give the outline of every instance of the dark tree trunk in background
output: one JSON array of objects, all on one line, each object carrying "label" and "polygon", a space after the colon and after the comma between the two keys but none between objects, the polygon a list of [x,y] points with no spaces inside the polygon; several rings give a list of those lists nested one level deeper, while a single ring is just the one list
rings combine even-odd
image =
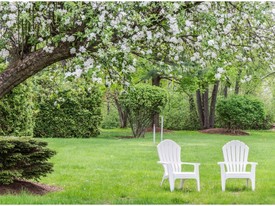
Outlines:
[{"label": "dark tree trunk in background", "polygon": [[209,123],[209,127],[212,128],[214,127],[215,113],[217,98],[219,84],[219,80],[218,82],[217,80],[213,88],[211,100],[210,110]]},{"label": "dark tree trunk in background", "polygon": [[202,95],[203,105],[204,121],[203,128],[205,129],[209,128],[209,108],[208,104],[209,106],[208,101],[208,88],[207,88]]},{"label": "dark tree trunk in background", "polygon": [[202,102],[201,98],[201,94],[200,90],[197,90],[196,93],[197,107],[199,119],[200,124],[201,128],[203,128],[204,122],[204,116]]},{"label": "dark tree trunk in background", "polygon": [[[156,73],[153,77],[152,75],[152,85],[160,87],[158,86],[160,86],[161,76],[157,74]],[[152,116],[152,122],[151,126],[152,128],[155,123],[155,127],[160,127],[159,117],[159,113],[158,113]]]},{"label": "dark tree trunk in background", "polygon": [[238,73],[236,78],[235,89],[235,94],[238,95],[239,93],[240,86],[240,82],[242,70],[240,69],[239,68]]},{"label": "dark tree trunk in background", "polygon": [[224,97],[227,98],[228,96],[228,87],[229,86],[225,85],[224,90]]},{"label": "dark tree trunk in background", "polygon": [[120,123],[120,128],[126,128],[127,126],[127,111],[123,109],[120,103],[119,102],[118,98],[118,94],[116,91],[115,94],[113,96],[114,101],[118,111]]},{"label": "dark tree trunk in background", "polygon": [[214,127],[215,119],[215,114],[217,98],[219,83],[219,81],[217,81],[214,86],[212,92],[212,94],[210,104],[210,113],[209,110],[209,90],[207,85],[204,90],[202,94],[200,90],[196,90],[197,108],[198,113],[201,129],[205,129],[212,128]]}]

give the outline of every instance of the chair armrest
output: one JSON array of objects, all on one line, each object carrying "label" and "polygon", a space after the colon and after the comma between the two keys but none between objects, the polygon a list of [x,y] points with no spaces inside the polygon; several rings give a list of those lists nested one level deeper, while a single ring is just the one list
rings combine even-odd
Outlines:
[{"label": "chair armrest", "polygon": [[159,161],[156,163],[160,164],[164,164],[169,165],[167,164],[172,164],[174,162],[167,162]]},{"label": "chair armrest", "polygon": [[192,165],[196,166],[201,164],[200,163],[196,163],[184,162],[165,162],[159,161],[156,163],[163,164],[181,164]]},{"label": "chair armrest", "polygon": [[226,163],[224,162],[219,162],[216,164],[220,165],[221,173],[223,176],[225,173],[225,167]]},{"label": "chair armrest", "polygon": [[247,164],[254,165],[258,165],[258,163],[256,162],[247,162]]},{"label": "chair armrest", "polygon": [[201,163],[197,163],[185,162],[180,162],[180,164],[184,164],[189,165],[199,166],[200,164]]}]

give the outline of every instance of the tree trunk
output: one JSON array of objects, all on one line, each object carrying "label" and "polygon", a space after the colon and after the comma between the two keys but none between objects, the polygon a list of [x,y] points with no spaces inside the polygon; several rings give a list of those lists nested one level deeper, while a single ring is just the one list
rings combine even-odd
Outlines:
[{"label": "tree trunk", "polygon": [[219,84],[219,80],[218,82],[217,80],[213,88],[211,100],[210,110],[209,123],[209,127],[212,128],[214,127],[215,113],[217,98]]},{"label": "tree trunk", "polygon": [[118,111],[120,123],[120,128],[126,128],[127,126],[127,111],[124,110],[119,102],[118,98],[118,94],[116,91],[114,95],[113,94],[114,101]]},{"label": "tree trunk", "polygon": [[[158,113],[152,116],[152,122],[151,126],[152,128],[155,123],[155,127],[160,127],[159,117],[159,113]],[[160,87],[158,86],[160,86],[161,76],[156,74],[156,76],[155,74],[152,78],[152,85]]]},{"label": "tree trunk", "polygon": [[224,90],[224,97],[227,98],[228,96],[228,87],[229,86],[225,85]]},{"label": "tree trunk", "polygon": [[239,68],[238,73],[236,78],[235,89],[235,94],[238,95],[239,93],[240,86],[240,82],[242,70],[240,69]]},{"label": "tree trunk", "polygon": [[204,125],[204,116],[202,102],[201,98],[201,94],[200,90],[197,90],[196,93],[197,107],[199,119],[200,125],[202,129]]},{"label": "tree trunk", "polygon": [[209,128],[209,109],[208,104],[209,106],[208,101],[208,88],[207,88],[202,95],[203,103],[203,107],[204,119],[204,123],[203,128],[205,129]]},{"label": "tree trunk", "polygon": [[55,48],[52,53],[47,53],[41,49],[32,53],[26,54],[23,59],[17,59],[10,62],[8,67],[0,74],[0,98],[13,89],[14,87],[23,82],[28,78],[32,76],[46,67],[52,65],[52,64],[69,58],[75,56],[75,55],[70,54],[70,44],[66,43],[62,43],[59,47]]}]

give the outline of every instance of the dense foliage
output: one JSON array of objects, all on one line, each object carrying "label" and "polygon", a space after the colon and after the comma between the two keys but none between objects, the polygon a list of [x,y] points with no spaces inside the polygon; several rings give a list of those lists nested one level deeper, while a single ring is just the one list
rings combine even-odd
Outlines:
[{"label": "dense foliage", "polygon": [[263,103],[256,99],[245,96],[233,96],[229,98],[222,99],[218,102],[217,109],[218,115],[222,125],[226,128],[231,130],[242,129],[258,129],[262,128],[267,127],[265,113]]},{"label": "dense foliage", "polygon": [[38,141],[33,139],[23,138],[0,138],[0,184],[10,184],[15,180],[19,178],[26,179],[33,179],[38,180],[40,177],[45,176],[49,173],[53,171],[53,164],[47,161],[56,154],[56,152],[47,148],[47,142]]},{"label": "dense foliage", "polygon": [[37,137],[84,137],[86,138],[96,136],[99,134],[99,127],[101,120],[101,113],[100,109],[101,103],[101,96],[99,90],[95,87],[80,87],[76,89],[71,88],[69,89],[59,88],[58,93],[52,93],[52,95],[44,99],[39,105],[39,111],[36,118],[36,122],[34,130],[34,136]]},{"label": "dense foliage", "polygon": [[168,129],[175,130],[196,130],[200,128],[200,126],[198,120],[198,114],[197,116],[195,105],[194,105],[188,101],[188,97],[185,95],[178,93],[169,93],[168,101],[166,106],[164,110],[163,109],[164,123],[164,127]]},{"label": "dense foliage", "polygon": [[33,127],[34,123],[33,116],[33,104],[34,106],[33,98],[32,83],[29,81],[20,85],[16,88],[4,96],[0,101],[0,134],[5,136],[9,135],[22,136],[33,136]]},{"label": "dense foliage", "polygon": [[120,97],[120,101],[122,105],[127,112],[128,118],[129,123],[133,133],[134,137],[144,137],[145,129],[150,125],[153,115],[160,112],[165,105],[167,101],[167,94],[165,90],[161,88],[154,86],[148,85],[144,85],[140,84],[130,88],[128,91],[123,93]]}]

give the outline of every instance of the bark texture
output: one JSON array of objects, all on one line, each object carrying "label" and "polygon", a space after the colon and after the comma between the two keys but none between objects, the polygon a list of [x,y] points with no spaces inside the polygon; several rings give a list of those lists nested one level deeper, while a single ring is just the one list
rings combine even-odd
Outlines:
[{"label": "bark texture", "polygon": [[23,82],[27,79],[51,64],[67,59],[75,55],[70,54],[70,45],[65,43],[54,49],[53,53],[47,53],[41,49],[32,53],[26,54],[23,59],[13,59],[13,61],[9,63],[9,65],[0,75],[0,98],[1,98],[19,84]]},{"label": "bark texture", "polygon": [[202,94],[200,90],[196,90],[197,107],[200,124],[201,128],[204,129],[212,128],[214,127],[215,119],[215,114],[217,98],[218,91],[219,85],[219,81],[217,81],[214,86],[212,92],[211,100],[210,101],[210,106],[209,103],[209,94],[208,85],[206,89],[205,88]]}]

